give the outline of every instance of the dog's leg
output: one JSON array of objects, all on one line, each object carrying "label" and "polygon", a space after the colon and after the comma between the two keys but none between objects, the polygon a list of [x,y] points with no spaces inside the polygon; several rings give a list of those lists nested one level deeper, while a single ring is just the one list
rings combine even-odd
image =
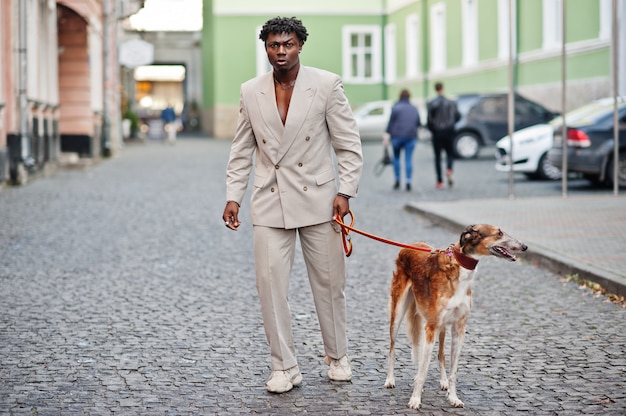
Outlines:
[{"label": "dog's leg", "polygon": [[469,315],[464,316],[456,323],[451,326],[452,339],[451,340],[451,361],[448,396],[448,400],[451,405],[455,407],[464,407],[464,403],[457,397],[456,386],[457,374],[460,357],[460,353],[464,342],[465,330],[465,326]]},{"label": "dog's leg", "polygon": [[424,330],[422,317],[419,315],[415,301],[409,303],[408,308],[406,313],[407,335],[411,343],[412,348],[411,351],[411,355],[412,361],[416,369],[418,368],[420,355],[419,352],[419,348],[421,344],[421,340]]},{"label": "dog's leg", "polygon": [[439,366],[440,374],[440,382],[441,390],[448,390],[449,385],[447,376],[446,371],[446,367],[445,354],[444,350],[445,344],[446,329],[445,326],[441,328],[439,336],[438,357]]},{"label": "dog's leg", "polygon": [[427,374],[431,355],[434,348],[434,341],[438,328],[430,324],[426,324],[425,328],[422,331],[420,345],[418,349],[418,366],[417,373],[414,380],[414,389],[408,405],[410,408],[419,409],[421,402],[421,397]]},{"label": "dog's leg", "polygon": [[395,383],[394,367],[395,363],[395,352],[394,347],[401,324],[405,316],[407,310],[413,300],[409,284],[400,295],[392,293],[392,297],[390,305],[390,346],[388,358],[388,368],[386,381],[384,386],[387,388],[395,388]]}]

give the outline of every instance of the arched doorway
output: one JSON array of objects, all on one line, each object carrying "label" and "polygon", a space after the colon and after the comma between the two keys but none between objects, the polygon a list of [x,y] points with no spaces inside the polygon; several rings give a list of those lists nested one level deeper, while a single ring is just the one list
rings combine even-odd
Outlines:
[{"label": "arched doorway", "polygon": [[101,121],[94,112],[94,101],[92,83],[93,71],[102,72],[99,67],[100,59],[94,56],[98,45],[90,45],[88,22],[72,9],[59,4],[57,17],[59,61],[59,126],[61,152],[74,152],[85,157],[93,157],[99,155],[99,148]]}]

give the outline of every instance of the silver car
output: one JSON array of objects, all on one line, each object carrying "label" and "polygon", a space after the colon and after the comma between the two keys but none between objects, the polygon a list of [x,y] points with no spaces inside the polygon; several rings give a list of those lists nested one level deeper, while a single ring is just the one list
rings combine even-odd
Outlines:
[{"label": "silver car", "polygon": [[355,109],[353,113],[359,128],[360,137],[362,141],[366,141],[373,140],[382,141],[383,135],[387,127],[392,108],[394,103],[389,100],[384,100],[380,101],[374,101],[366,103]]},{"label": "silver car", "polygon": [[[392,108],[395,102],[391,100],[382,100],[376,101],[368,102],[360,106],[353,111],[354,116],[359,129],[360,136],[362,141],[382,141],[384,135],[390,118]],[[412,103],[417,107],[420,114],[420,120],[423,126],[418,129],[418,135],[421,140],[430,140],[430,132],[425,128],[426,122],[426,114],[416,102]]]}]

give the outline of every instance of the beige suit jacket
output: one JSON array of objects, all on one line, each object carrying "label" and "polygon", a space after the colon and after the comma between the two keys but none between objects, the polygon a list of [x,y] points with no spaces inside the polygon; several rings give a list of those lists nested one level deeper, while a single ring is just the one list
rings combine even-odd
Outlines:
[{"label": "beige suit jacket", "polygon": [[250,203],[251,218],[254,225],[291,229],[328,222],[332,219],[334,198],[337,192],[356,197],[363,163],[359,133],[340,78],[335,74],[311,67],[301,66],[294,87],[285,125],[281,121],[277,108],[272,71],[242,84],[240,92],[240,112],[227,169],[227,200],[235,201],[241,205],[253,166],[253,155],[256,151],[253,184]]}]

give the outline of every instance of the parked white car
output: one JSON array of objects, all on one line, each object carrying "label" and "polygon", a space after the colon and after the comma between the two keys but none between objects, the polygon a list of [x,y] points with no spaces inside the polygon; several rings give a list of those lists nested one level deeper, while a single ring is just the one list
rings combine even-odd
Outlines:
[{"label": "parked white car", "polygon": [[[530,179],[547,179],[556,180],[561,178],[561,171],[550,163],[547,157],[548,151],[552,148],[554,127],[550,124],[536,124],[513,133],[513,168],[515,172],[520,172],[524,174]],[[509,156],[510,152],[510,140],[508,135],[500,139],[496,144],[496,170],[504,172],[510,172]]]}]

